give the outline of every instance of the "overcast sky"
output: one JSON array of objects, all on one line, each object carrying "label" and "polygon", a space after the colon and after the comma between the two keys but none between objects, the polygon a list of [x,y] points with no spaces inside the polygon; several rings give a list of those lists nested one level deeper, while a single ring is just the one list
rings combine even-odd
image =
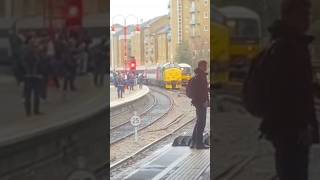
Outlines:
[{"label": "overcast sky", "polygon": [[[143,22],[147,21],[155,17],[163,15],[168,14],[168,6],[169,0],[110,0],[110,24],[114,24],[116,23],[123,24],[123,18],[119,17],[112,18],[117,15],[121,15],[126,16],[131,14],[136,16],[139,20],[139,24],[140,23],[140,19],[143,19]],[[135,24],[137,20],[133,17],[128,17],[127,20],[127,24]]]}]

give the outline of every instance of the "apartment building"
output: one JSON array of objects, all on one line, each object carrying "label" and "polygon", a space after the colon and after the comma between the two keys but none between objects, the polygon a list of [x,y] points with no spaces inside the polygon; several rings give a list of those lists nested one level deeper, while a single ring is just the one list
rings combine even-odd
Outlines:
[{"label": "apartment building", "polygon": [[173,59],[175,59],[177,51],[176,50],[181,43],[187,43],[191,50],[193,55],[193,64],[196,64],[197,60],[201,58],[205,59],[209,59],[210,55],[210,0],[170,0],[168,7],[169,11],[170,23],[171,31],[172,47]]}]

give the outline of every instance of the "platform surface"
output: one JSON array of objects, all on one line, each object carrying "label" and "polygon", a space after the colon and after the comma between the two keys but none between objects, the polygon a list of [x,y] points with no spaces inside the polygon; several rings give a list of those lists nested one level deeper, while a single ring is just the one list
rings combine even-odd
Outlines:
[{"label": "platform surface", "polygon": [[147,86],[143,86],[140,90],[138,86],[135,86],[133,91],[131,91],[126,89],[124,95],[123,93],[123,98],[118,98],[117,90],[116,87],[115,87],[111,85],[110,88],[110,108],[114,108],[120,106],[124,104],[129,103],[141,98],[146,95],[150,92],[150,90]]},{"label": "platform surface", "polygon": [[[84,119],[87,117],[107,108],[109,100],[108,99],[108,90],[107,86],[99,87],[95,87],[93,83],[93,78],[91,74],[78,77],[75,83],[77,89],[74,93],[70,91],[65,93],[60,89],[50,86],[48,88],[47,101],[40,101],[40,110],[43,114],[42,115],[27,117],[24,110],[24,105],[22,95],[23,86],[16,83],[16,82],[13,76],[0,74],[0,97],[1,101],[0,116],[0,147],[4,146],[33,137],[70,124],[75,123]],[[60,81],[60,85],[62,85],[62,81]]]}]

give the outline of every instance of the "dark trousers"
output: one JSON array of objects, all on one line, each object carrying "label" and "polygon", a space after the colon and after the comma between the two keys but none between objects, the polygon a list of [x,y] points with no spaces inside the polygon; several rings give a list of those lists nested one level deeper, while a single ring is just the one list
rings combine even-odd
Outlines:
[{"label": "dark trousers", "polygon": [[205,128],[206,122],[206,115],[207,111],[206,107],[199,105],[200,106],[196,106],[196,112],[197,120],[195,125],[194,128],[192,136],[192,141],[194,145],[202,145],[203,143],[203,133]]},{"label": "dark trousers", "polygon": [[118,98],[123,98],[123,88],[125,87],[122,86],[118,86],[117,88]]},{"label": "dark trousers", "polygon": [[42,99],[46,99],[47,97],[48,83],[48,77],[44,77],[42,80],[41,87],[41,97]]},{"label": "dark trousers", "polygon": [[74,82],[75,80],[75,76],[71,75],[68,75],[64,77],[64,85],[63,90],[66,91],[67,91],[68,87],[73,91],[74,90],[75,90]]},{"label": "dark trousers", "polygon": [[130,90],[134,90],[134,82],[131,82],[130,85]]},{"label": "dark trousers", "polygon": [[41,90],[42,81],[41,79],[33,78],[26,78],[25,80],[24,89],[25,107],[26,114],[29,115],[31,114],[32,105],[31,100],[32,95],[33,97],[33,111],[35,114],[39,113],[40,98],[40,94]]},{"label": "dark trousers", "polygon": [[57,89],[61,88],[60,87],[59,78],[58,76],[53,76],[52,78],[53,82]]},{"label": "dark trousers", "polygon": [[306,145],[302,145],[297,143],[285,141],[273,141],[273,143],[275,150],[275,162],[277,174],[280,180],[307,180],[308,178],[308,170],[309,156],[309,152],[310,146]]},{"label": "dark trousers", "polygon": [[95,73],[94,76],[94,84],[97,86],[103,86],[104,84],[104,73]]}]

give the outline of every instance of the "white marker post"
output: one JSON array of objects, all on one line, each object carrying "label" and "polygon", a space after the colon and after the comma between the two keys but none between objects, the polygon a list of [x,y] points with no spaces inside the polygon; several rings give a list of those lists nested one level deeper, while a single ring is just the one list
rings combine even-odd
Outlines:
[{"label": "white marker post", "polygon": [[132,125],[134,126],[135,140],[136,143],[138,140],[138,126],[140,125],[141,119],[138,115],[137,117],[137,113],[138,112],[134,111],[134,115],[132,116],[130,120]]}]

